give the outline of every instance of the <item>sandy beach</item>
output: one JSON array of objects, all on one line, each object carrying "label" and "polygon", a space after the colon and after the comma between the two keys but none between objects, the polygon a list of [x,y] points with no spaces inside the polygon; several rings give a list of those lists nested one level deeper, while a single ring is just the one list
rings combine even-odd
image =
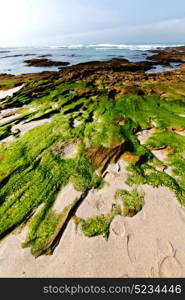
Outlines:
[{"label": "sandy beach", "polygon": [[[77,229],[73,221],[70,222],[61,240],[59,245],[52,256],[43,256],[36,259],[32,256],[29,249],[22,249],[21,244],[25,237],[25,229],[21,232],[16,232],[1,242],[0,253],[0,276],[5,277],[106,277],[122,278],[133,277],[143,277],[150,278],[155,277],[159,278],[172,277],[185,277],[185,241],[185,212],[176,201],[171,193],[165,188],[154,189],[149,186],[142,186],[145,193],[145,204],[142,211],[132,218],[119,216],[115,218],[111,225],[110,236],[107,242],[103,237],[87,238]],[[94,213],[94,208],[89,203],[85,202],[83,208],[79,209],[79,216],[85,208],[89,209],[85,212],[88,214]]]}]

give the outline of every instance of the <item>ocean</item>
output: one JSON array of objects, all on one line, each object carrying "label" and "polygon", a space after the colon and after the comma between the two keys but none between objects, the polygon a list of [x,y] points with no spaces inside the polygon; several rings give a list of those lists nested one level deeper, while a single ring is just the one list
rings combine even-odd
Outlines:
[{"label": "ocean", "polygon": [[[154,44],[150,45],[145,44],[141,45],[135,44],[130,45],[124,44],[98,44],[94,45],[75,45],[59,46],[37,47],[20,47],[8,48],[0,47],[0,73],[6,73],[18,75],[19,74],[30,73],[34,73],[44,71],[57,71],[59,67],[33,67],[27,66],[24,62],[25,60],[34,58],[38,58],[44,55],[47,58],[56,61],[66,61],[73,65],[80,63],[91,61],[105,61],[115,57],[121,58],[125,58],[131,61],[137,61],[146,60],[146,57],[151,54],[149,50],[168,47],[171,46],[184,46],[185,44]],[[169,70],[159,65],[153,69],[148,72],[155,72],[165,70]],[[172,67],[176,68],[176,64],[172,64]]]}]

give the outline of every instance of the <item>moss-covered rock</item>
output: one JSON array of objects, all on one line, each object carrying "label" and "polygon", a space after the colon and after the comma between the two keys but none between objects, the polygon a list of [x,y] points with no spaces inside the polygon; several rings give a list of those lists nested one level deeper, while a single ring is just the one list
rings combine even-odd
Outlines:
[{"label": "moss-covered rock", "polygon": [[[181,205],[185,206],[185,135],[185,96],[184,91],[185,73],[184,69],[155,74],[145,74],[150,64],[140,63],[130,63],[126,61],[113,60],[109,62],[101,62],[83,64],[67,67],[59,72],[47,72],[14,76],[5,75],[0,77],[0,87],[13,87],[18,84],[23,84],[23,88],[12,97],[8,97],[0,103],[0,110],[11,109],[11,118],[0,123],[0,237],[2,238],[28,219],[30,228],[25,245],[32,247],[32,253],[36,256],[53,251],[66,224],[75,213],[73,209],[78,201],[67,207],[60,216],[51,211],[58,193],[67,183],[72,183],[76,190],[86,193],[93,188],[103,187],[102,175],[110,163],[116,163],[122,157],[128,164],[128,174],[127,185],[149,184],[155,187],[163,185],[173,191]],[[85,235],[90,236],[101,234],[108,238],[110,224],[117,213],[132,216],[142,208],[143,198],[136,191],[132,193],[124,191],[120,195],[123,199],[125,207],[124,212],[121,208],[113,209],[110,213],[85,220],[81,220],[81,228]],[[138,132],[152,129],[151,136],[142,145],[137,137]],[[165,160],[159,159],[155,154],[154,150],[165,151]],[[21,131],[21,126],[27,124],[28,132]],[[15,134],[15,125],[21,125],[19,133]],[[34,211],[42,204],[42,209],[33,216]],[[38,126],[38,120],[48,120],[43,124]],[[166,171],[169,167],[173,171],[170,176]],[[11,142],[5,139],[11,135]],[[70,149],[75,145],[75,152]],[[33,126],[29,130],[29,123]]]}]

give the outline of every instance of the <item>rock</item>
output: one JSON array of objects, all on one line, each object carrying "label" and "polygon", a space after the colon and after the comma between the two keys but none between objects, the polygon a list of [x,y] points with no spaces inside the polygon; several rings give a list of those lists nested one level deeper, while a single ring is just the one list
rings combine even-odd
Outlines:
[{"label": "rock", "polygon": [[69,62],[53,61],[50,60],[46,58],[36,58],[32,59],[23,61],[29,66],[39,67],[43,67],[60,66],[65,66],[69,65]]},{"label": "rock", "polygon": [[1,49],[0,53],[8,53],[12,51],[2,50]]},{"label": "rock", "polygon": [[125,141],[122,141],[122,143],[116,143],[110,147],[105,147],[101,146],[97,147],[91,147],[87,149],[87,154],[91,160],[92,164],[100,169],[102,173],[107,165],[107,162],[111,161],[117,161],[118,159],[123,153],[125,149]]},{"label": "rock", "polygon": [[147,59],[154,61],[158,64],[163,65],[169,67],[170,63],[174,62],[177,63],[184,63],[185,61],[185,47],[183,46],[181,47],[170,47],[163,49],[152,50],[151,52],[156,54],[149,56],[148,55]]},{"label": "rock", "polygon": [[14,58],[24,56],[21,54],[18,54],[14,55],[9,55],[1,57],[1,59],[8,58]]},{"label": "rock", "polygon": [[36,54],[30,53],[31,54],[27,53],[29,54],[24,54],[25,57],[30,56],[36,56]]},{"label": "rock", "polygon": [[45,58],[53,56],[50,54],[45,54],[47,55],[40,55],[39,58]]}]

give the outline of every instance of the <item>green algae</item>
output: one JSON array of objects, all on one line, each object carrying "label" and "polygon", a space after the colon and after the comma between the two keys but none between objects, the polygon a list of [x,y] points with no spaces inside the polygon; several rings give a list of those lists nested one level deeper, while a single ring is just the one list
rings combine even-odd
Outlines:
[{"label": "green algae", "polygon": [[144,202],[144,194],[141,192],[137,192],[139,191],[135,188],[134,190],[130,192],[126,190],[119,190],[117,191],[115,196],[116,198],[120,198],[123,202],[124,207],[123,210],[125,216],[133,217],[135,215],[142,209]]},{"label": "green algae", "polygon": [[146,95],[151,93],[151,92],[157,96],[158,98],[162,98],[167,100],[168,101],[175,100],[175,102],[178,98],[181,101],[185,99],[185,84],[184,80],[180,80],[180,82],[179,83],[173,82],[169,82],[168,80],[164,82],[157,81],[157,82],[148,81],[150,82],[141,82],[141,88],[142,90]]},{"label": "green algae", "polygon": [[113,220],[117,215],[121,215],[122,213],[120,208],[114,205],[109,213],[98,216],[85,219],[82,219],[78,220],[78,222],[81,226],[82,232],[83,232],[85,236],[90,237],[101,235],[105,238],[107,239],[109,236],[110,230],[110,226]]},{"label": "green algae", "polygon": [[13,78],[12,79],[0,80],[0,89],[10,89],[16,87],[16,86],[18,82],[18,80]]},{"label": "green algae", "polygon": [[[185,113],[185,102],[179,98],[167,100],[154,96],[145,96],[131,95],[123,98],[109,99],[105,82],[102,77],[98,95],[96,89],[81,83],[64,84],[60,81],[53,83],[47,80],[37,81],[30,80],[22,90],[13,97],[7,97],[3,108],[14,106],[21,107],[20,116],[16,119],[17,123],[24,118],[27,122],[50,117],[50,122],[29,131],[12,142],[0,144],[0,237],[3,237],[28,218],[31,218],[28,234],[24,246],[30,246],[35,256],[50,252],[53,247],[52,243],[64,224],[76,202],[69,207],[60,215],[55,214],[52,210],[57,194],[67,183],[72,183],[75,189],[84,192],[94,188],[103,187],[103,178],[96,174],[96,168],[88,156],[86,150],[90,147],[99,147],[110,148],[120,143],[124,143],[124,151],[138,157],[138,161],[134,164],[130,164],[128,168],[129,176],[127,180],[127,185],[144,184],[149,184],[154,187],[165,186],[173,191],[180,203],[184,206],[185,172],[184,152],[185,138],[174,132],[170,132],[168,128],[185,130],[185,118],[178,115]],[[114,208],[107,214],[80,221],[81,227],[84,234],[89,237],[103,234],[107,239],[111,222],[116,215],[123,215],[134,216],[142,207],[144,197],[136,191],[130,192],[121,190],[117,195],[123,199],[125,210]],[[80,141],[77,153],[72,158],[63,158],[52,150],[58,143],[69,142],[75,142],[75,138]],[[155,127],[160,131],[152,134],[145,144],[141,145],[135,135],[142,130],[154,127],[153,122],[155,122]],[[151,149],[157,149],[170,146],[174,151],[168,154],[168,160],[162,163],[152,154]],[[0,126],[0,138],[3,139],[11,134],[11,128],[15,120],[11,120],[8,124]],[[174,176],[170,176],[163,171],[156,170],[158,165],[172,168]],[[76,120],[83,122],[76,127],[72,124]],[[44,206],[32,217],[33,213],[40,205]]]},{"label": "green algae", "polygon": [[25,247],[31,247],[31,253],[36,257],[37,257],[43,254],[52,254],[57,242],[57,235],[61,232],[70,213],[74,206],[78,203],[79,199],[75,199],[70,205],[66,206],[62,212],[58,214],[51,209],[45,206],[33,217],[30,223],[29,230],[28,234],[25,241],[22,246]]},{"label": "green algae", "polygon": [[178,180],[175,179],[169,175],[164,172],[161,172],[157,170],[152,166],[146,163],[142,165],[138,167],[139,166],[129,166],[128,170],[130,174],[129,175],[127,179],[126,183],[131,186],[135,184],[148,184],[154,187],[164,186],[170,189],[175,195],[178,201],[183,205],[185,204],[185,195],[183,187],[179,185]]},{"label": "green algae", "polygon": [[11,125],[7,125],[0,127],[0,140],[1,140],[9,136],[10,134],[11,136]]},{"label": "green algae", "polygon": [[138,213],[141,210],[144,203],[144,194],[140,192],[137,191],[137,189],[133,189],[133,191],[131,192],[124,190],[119,190],[117,191],[115,197],[119,198],[123,201],[123,205],[124,206],[120,207],[114,204],[110,212],[106,214],[104,214],[97,216],[84,219],[78,218],[74,220],[77,225],[80,225],[81,229],[85,236],[90,237],[102,235],[104,238],[108,239],[110,232],[110,227],[112,222],[115,217],[119,215],[122,216],[127,216],[132,217]]},{"label": "green algae", "polygon": [[178,183],[178,188],[176,188],[177,192],[182,196],[178,196],[179,199],[180,197],[180,201],[184,206],[185,202],[185,198],[184,200],[185,192],[185,164],[184,160],[185,154],[185,137],[178,134],[175,132],[163,131],[161,132],[155,133],[152,137],[148,139],[147,144],[148,147],[158,147],[156,148],[165,147],[170,147],[171,150],[169,154],[165,163],[167,167],[171,167],[171,168],[173,172],[173,178],[170,180],[174,179],[177,185]]}]

